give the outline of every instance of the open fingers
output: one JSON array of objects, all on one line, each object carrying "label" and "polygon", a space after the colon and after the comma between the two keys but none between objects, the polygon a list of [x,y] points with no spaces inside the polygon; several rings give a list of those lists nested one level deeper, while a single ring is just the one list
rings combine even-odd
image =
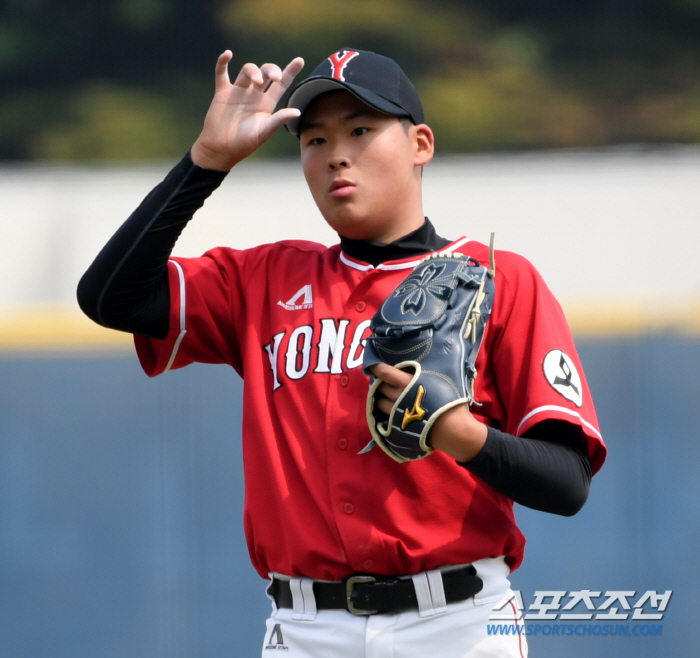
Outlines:
[{"label": "open fingers", "polygon": [[263,78],[264,82],[266,82],[266,89],[269,88],[270,84],[274,82],[281,82],[282,72],[279,66],[275,64],[271,63],[264,63],[260,68]]},{"label": "open fingers", "polygon": [[285,91],[289,87],[296,76],[304,66],[304,60],[300,57],[296,57],[287,65],[282,73],[281,81],[281,85]]},{"label": "open fingers", "polygon": [[290,62],[281,72],[276,65],[263,65],[263,68],[267,66],[273,67],[280,73],[279,78],[275,78],[269,77],[270,81],[279,84],[271,84],[264,90],[271,94],[276,104],[283,95],[286,90],[290,87],[294,79],[304,66],[304,61],[301,57],[297,57]]},{"label": "open fingers", "polygon": [[246,63],[241,69],[234,83],[237,86],[244,87],[248,87],[252,85],[255,85],[259,87],[263,87],[265,82],[263,74],[258,66],[252,63]]},{"label": "open fingers", "polygon": [[215,84],[217,90],[224,87],[228,86],[230,83],[228,72],[228,65],[233,56],[231,50],[226,50],[218,57],[215,69]]},{"label": "open fingers", "polygon": [[[246,63],[241,69],[234,82],[237,87],[254,87],[258,90],[264,92],[272,91],[275,102],[279,100],[303,66],[303,58],[297,57],[282,71],[279,66],[273,63],[266,63],[259,67],[253,63]],[[228,83],[227,65],[231,58],[227,50],[219,59],[217,63],[217,84],[223,84]]]},{"label": "open fingers", "polygon": [[[293,118],[300,116],[299,110],[295,108],[283,108],[271,115],[268,121],[267,131],[270,135]],[[274,102],[278,102],[274,98],[270,97]]]}]

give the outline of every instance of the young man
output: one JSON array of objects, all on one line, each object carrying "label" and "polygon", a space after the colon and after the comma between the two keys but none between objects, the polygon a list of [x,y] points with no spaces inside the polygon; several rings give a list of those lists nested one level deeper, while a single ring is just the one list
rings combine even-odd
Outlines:
[{"label": "young man", "polygon": [[[374,311],[427,253],[458,252],[488,263],[488,247],[464,238],[452,241],[439,237],[422,211],[421,170],[433,157],[434,141],[415,88],[391,59],[349,48],[332,55],[292,91],[286,108],[274,110],[304,63],[298,57],[283,70],[272,64],[243,66],[233,85],[228,78],[229,51],[217,60],[215,95],[200,135],[190,151],[115,234],[80,281],[78,296],[82,309],[101,325],[134,333],[139,360],[150,377],[196,361],[231,364],[244,379],[243,451],[246,482],[245,528],[251,559],[262,577],[272,579],[267,592],[274,602],[263,649],[285,647],[295,656],[525,656],[528,650],[523,636],[487,636],[486,623],[494,606],[518,620],[507,576],[523,559],[524,539],[513,519],[513,501],[544,511],[570,516],[586,501],[590,479],[606,457],[591,398],[563,312],[532,265],[514,253],[496,252],[495,302],[478,359],[474,408],[462,405],[443,414],[430,431],[431,457],[401,465],[377,450],[358,455],[371,438],[364,414],[369,379],[361,372],[363,347]],[[290,241],[244,250],[217,248],[196,259],[169,258],[180,231],[228,172],[283,125],[299,137],[304,175],[323,217],[340,236],[340,244],[328,248],[316,243]],[[411,376],[383,364],[374,371],[384,381],[378,406],[387,412]]]}]

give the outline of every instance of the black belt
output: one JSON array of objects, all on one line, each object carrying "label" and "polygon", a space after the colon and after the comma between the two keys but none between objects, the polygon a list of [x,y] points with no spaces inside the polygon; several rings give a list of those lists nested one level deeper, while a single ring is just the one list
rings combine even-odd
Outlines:
[{"label": "black belt", "polygon": [[[367,615],[381,613],[395,613],[411,609],[418,609],[418,600],[411,577],[403,578],[358,574],[351,576],[340,582],[330,582],[314,581],[313,588],[317,609],[344,609],[356,615]],[[483,582],[472,565],[441,572],[445,594],[446,604],[467,600],[482,590]],[[273,578],[269,591],[279,608],[293,608],[293,598],[289,581]]]}]

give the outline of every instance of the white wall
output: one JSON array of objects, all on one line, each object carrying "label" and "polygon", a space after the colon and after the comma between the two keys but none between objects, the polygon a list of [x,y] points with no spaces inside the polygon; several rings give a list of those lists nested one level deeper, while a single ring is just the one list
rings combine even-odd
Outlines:
[{"label": "white wall", "polygon": [[[559,298],[565,303],[630,302],[649,295],[677,301],[700,299],[700,268],[696,259],[700,244],[700,148],[639,148],[438,158],[424,170],[425,210],[443,237],[455,238],[465,234],[485,242],[495,230],[497,248],[519,251],[535,263]],[[170,164],[135,168],[0,167],[0,223],[3,239],[0,261],[0,308],[5,312],[31,304],[59,303],[75,309],[74,293],[77,280],[104,242],[169,168]],[[242,247],[285,238],[302,238],[332,244],[336,237],[320,216],[305,185],[298,161],[270,163],[244,162],[226,180],[186,230],[176,248],[179,255],[196,255],[219,243]]]}]

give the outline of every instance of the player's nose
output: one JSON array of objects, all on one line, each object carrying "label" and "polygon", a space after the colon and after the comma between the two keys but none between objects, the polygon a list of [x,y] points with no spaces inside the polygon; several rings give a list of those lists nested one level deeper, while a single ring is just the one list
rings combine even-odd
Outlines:
[{"label": "player's nose", "polygon": [[328,165],[330,170],[334,170],[343,169],[349,167],[349,158],[342,156],[335,156],[328,159]]},{"label": "player's nose", "polygon": [[350,166],[350,159],[346,151],[342,147],[342,145],[335,145],[328,155],[328,168],[333,171],[346,168]]}]

